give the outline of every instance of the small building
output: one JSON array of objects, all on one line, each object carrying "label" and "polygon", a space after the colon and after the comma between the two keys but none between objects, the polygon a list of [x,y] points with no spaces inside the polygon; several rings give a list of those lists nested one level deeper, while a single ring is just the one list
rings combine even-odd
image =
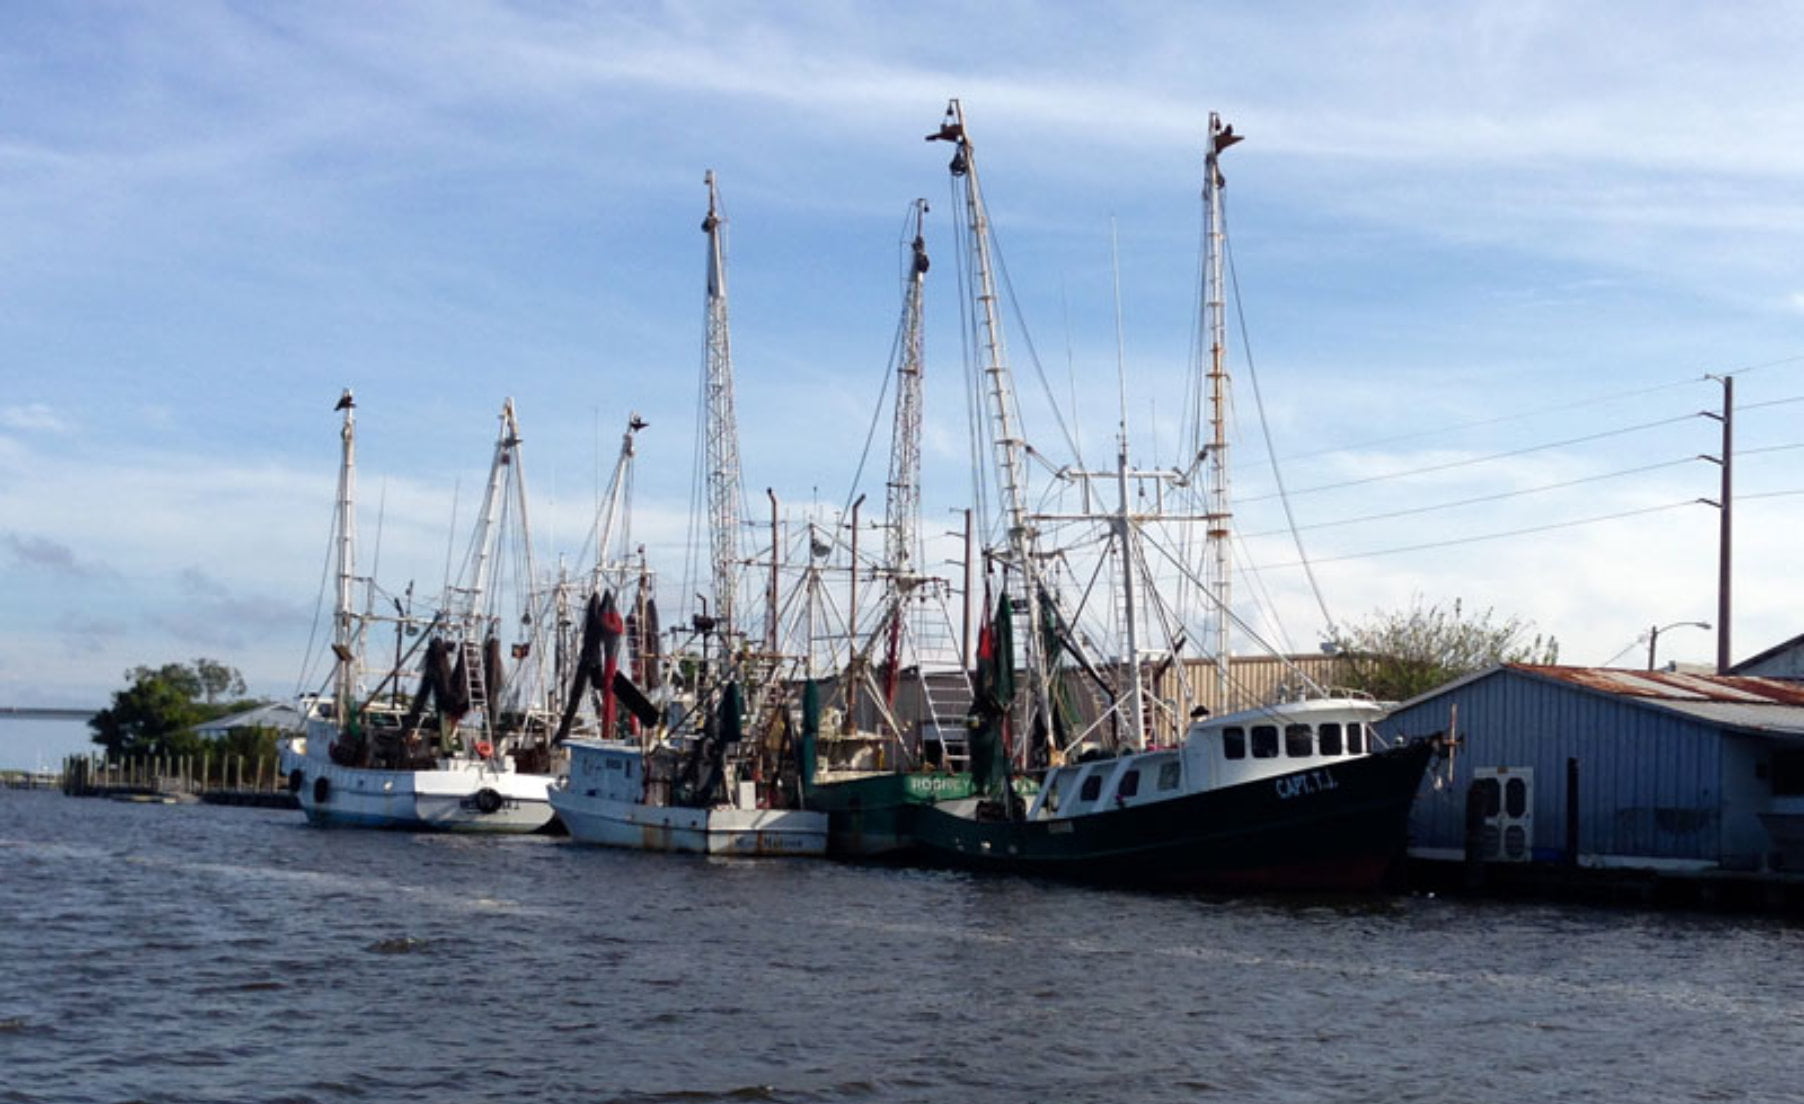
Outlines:
[{"label": "small building", "polygon": [[1797,681],[1804,681],[1804,634],[1790,639],[1740,662],[1729,669],[1729,674]]},{"label": "small building", "polygon": [[304,720],[299,709],[291,703],[277,702],[262,704],[251,709],[223,717],[195,726],[195,732],[205,738],[220,739],[236,728],[271,728],[284,735],[299,733],[304,727]]},{"label": "small building", "polygon": [[1423,859],[1556,864],[1672,871],[1804,872],[1804,685],[1768,678],[1506,664],[1462,679],[1398,706],[1380,728],[1386,736],[1455,733],[1459,741],[1447,760],[1431,768],[1411,817],[1411,855]]}]

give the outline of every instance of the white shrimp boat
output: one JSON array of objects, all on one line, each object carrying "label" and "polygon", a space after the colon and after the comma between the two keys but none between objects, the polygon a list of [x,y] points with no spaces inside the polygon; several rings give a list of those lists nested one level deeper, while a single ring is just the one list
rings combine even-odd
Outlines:
[{"label": "white shrimp boat", "polygon": [[826,853],[828,818],[825,813],[794,809],[759,808],[759,783],[737,780],[730,789],[731,798],[696,807],[672,804],[658,796],[667,792],[682,755],[674,745],[650,756],[634,741],[570,740],[570,773],[549,791],[550,803],[574,840],[592,844],[655,851],[744,856],[820,856]]},{"label": "white shrimp boat", "polygon": [[[504,407],[489,495],[474,547],[482,568],[462,594],[465,606],[458,617],[435,616],[418,638],[426,650],[423,685],[409,706],[398,693],[399,661],[372,692],[365,685],[364,643],[368,627],[378,619],[354,609],[355,404],[348,389],[340,399],[342,451],[335,539],[337,580],[331,692],[303,697],[304,730],[281,744],[280,765],[309,823],[320,826],[524,834],[547,829],[554,817],[546,795],[553,775],[519,769],[520,758],[549,762],[549,723],[541,710],[502,709],[501,649],[494,635],[494,619],[478,616],[492,550],[490,527],[504,475],[517,479],[517,432],[511,402]],[[532,647],[516,644],[516,659],[532,654]],[[398,629],[420,627],[403,617]]]}]

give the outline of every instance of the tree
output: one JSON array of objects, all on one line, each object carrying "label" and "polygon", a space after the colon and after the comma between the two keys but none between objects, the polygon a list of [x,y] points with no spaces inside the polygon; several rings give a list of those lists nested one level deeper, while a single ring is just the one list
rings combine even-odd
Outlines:
[{"label": "tree", "polygon": [[1558,661],[1557,639],[1533,632],[1533,624],[1515,616],[1498,622],[1492,609],[1468,615],[1457,598],[1450,607],[1426,603],[1417,595],[1406,611],[1376,612],[1369,621],[1337,630],[1332,641],[1338,654],[1345,658],[1352,688],[1386,701],[1405,701],[1446,683],[1501,663],[1551,664]]},{"label": "tree", "polygon": [[244,683],[237,670],[210,660],[197,660],[193,666],[173,662],[156,669],[142,665],[124,673],[130,685],[114,694],[112,704],[89,721],[93,742],[105,749],[109,758],[135,758],[200,754],[205,741],[193,731],[196,726],[244,707],[244,702],[218,703],[213,699],[221,692],[243,693]]},{"label": "tree", "polygon": [[215,660],[199,657],[193,662],[192,669],[199,682],[203,694],[207,703],[214,704],[223,696],[243,697],[247,687],[238,671]]}]

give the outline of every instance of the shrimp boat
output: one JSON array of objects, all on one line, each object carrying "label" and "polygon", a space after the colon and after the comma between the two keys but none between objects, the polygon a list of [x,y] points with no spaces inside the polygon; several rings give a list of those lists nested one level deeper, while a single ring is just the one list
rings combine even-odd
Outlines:
[{"label": "shrimp boat", "polygon": [[[999,567],[978,645],[977,690],[969,723],[974,795],[924,806],[913,815],[914,840],[933,860],[957,866],[1159,886],[1363,891],[1380,885],[1404,849],[1409,809],[1435,749],[1426,742],[1385,747],[1375,727],[1385,708],[1367,698],[1320,689],[1304,700],[1265,703],[1219,715],[1154,692],[1174,667],[1185,671],[1182,597],[1189,594],[1207,616],[1202,637],[1212,643],[1218,704],[1229,699],[1226,416],[1219,153],[1240,138],[1211,113],[1205,160],[1205,310],[1210,358],[1198,381],[1211,397],[1208,431],[1199,423],[1191,471],[1136,469],[1129,463],[1125,392],[1114,466],[1091,471],[1070,464],[1054,474],[1078,504],[1061,513],[1030,511],[1025,486],[1026,449],[996,311],[988,225],[962,108],[954,99],[934,139],[956,147],[950,170],[963,184],[975,320],[973,365],[982,369],[1002,536],[990,557]],[[1102,547],[1095,571],[1074,586],[1055,576],[1068,548]],[[1082,626],[1096,623],[1100,603],[1120,649],[1109,659]],[[1177,535],[1187,523],[1207,531],[1201,579],[1191,569],[1198,557]],[[1203,483],[1201,509],[1179,509],[1194,481]],[[1162,652],[1145,639],[1156,629],[1166,632]],[[1095,700],[1088,713],[1072,705],[1085,694]],[[1048,533],[1074,534],[1056,550]]]},{"label": "shrimp boat", "polygon": [[[621,668],[622,643],[633,639],[610,591],[590,593],[575,680],[556,739],[568,751],[569,768],[548,794],[556,814],[576,842],[624,848],[717,855],[821,855],[826,849],[827,815],[800,808],[781,657],[750,648],[736,626],[740,486],[727,315],[724,225],[713,172],[706,175],[710,206],[702,227],[708,238],[704,440],[715,608],[692,616],[690,644],[672,657],[670,678],[663,677],[657,663],[636,663],[629,644],[626,665],[637,668],[637,681]],[[572,710],[583,697],[598,699],[598,730],[591,735],[571,737]],[[632,454],[630,431],[608,499],[617,501]]]},{"label": "shrimp boat", "polygon": [[[549,801],[576,842],[642,850],[728,856],[817,856],[826,853],[827,816],[796,807],[793,786],[769,777],[743,726],[749,707],[737,680],[710,685],[706,666],[698,667],[692,691],[667,696],[663,710],[651,702],[618,670],[616,657],[622,623],[611,593],[591,603],[584,651],[594,687],[603,699],[602,735],[568,740],[569,769],[549,792]],[[627,717],[637,733],[619,732]]]},{"label": "shrimp boat", "polygon": [[[448,597],[447,608],[429,619],[413,618],[397,599],[395,617],[380,617],[355,607],[355,403],[348,389],[340,399],[342,448],[335,527],[336,593],[330,691],[302,697],[303,730],[281,744],[280,763],[309,823],[319,826],[485,833],[528,833],[546,829],[553,817],[548,800],[551,722],[544,710],[520,704],[539,645],[530,639],[513,645],[514,678],[504,676],[497,618],[486,611],[497,512],[508,485],[518,491],[523,522],[524,491],[519,485],[518,430],[511,402],[504,405],[485,506],[472,547],[467,583]],[[397,663],[370,689],[365,647],[371,628],[386,622],[396,628]],[[415,654],[424,651],[420,687],[410,701],[401,693],[402,645],[411,635]]]},{"label": "shrimp boat", "polygon": [[[910,204],[913,234],[904,254],[904,294],[891,369],[895,394],[880,563],[864,564],[859,556],[861,494],[850,505],[849,550],[836,537],[841,527],[808,526],[802,585],[801,648],[804,654],[801,764],[802,804],[829,816],[828,854],[841,858],[905,858],[913,847],[912,818],[917,806],[973,794],[969,772],[962,767],[963,714],[970,697],[968,665],[949,643],[955,633],[948,581],[925,572],[920,537],[920,474],[922,421],[924,284],[930,265],[924,235],[925,199]],[[823,598],[823,557],[849,551],[844,604]],[[860,575],[880,583],[879,611],[868,628],[860,625]],[[817,650],[824,642],[828,658],[817,664]],[[818,669],[834,672],[827,680],[813,677]],[[773,549],[780,542],[773,517]]]}]

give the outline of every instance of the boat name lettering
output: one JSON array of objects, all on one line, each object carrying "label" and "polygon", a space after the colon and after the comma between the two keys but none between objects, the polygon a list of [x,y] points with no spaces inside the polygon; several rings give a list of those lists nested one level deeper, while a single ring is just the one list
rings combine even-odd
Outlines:
[{"label": "boat name lettering", "polygon": [[929,794],[960,794],[968,788],[968,780],[958,777],[913,777],[908,779],[908,788],[911,793],[924,795]]},{"label": "boat name lettering", "polygon": [[1281,777],[1273,780],[1278,797],[1286,800],[1296,797],[1339,788],[1330,770],[1324,768]]}]

